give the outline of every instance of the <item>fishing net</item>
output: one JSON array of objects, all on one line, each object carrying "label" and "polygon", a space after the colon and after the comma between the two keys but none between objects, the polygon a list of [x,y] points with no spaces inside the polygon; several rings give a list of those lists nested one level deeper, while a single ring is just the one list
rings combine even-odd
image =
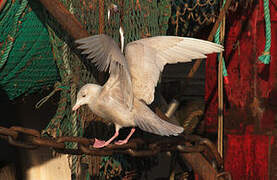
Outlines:
[{"label": "fishing net", "polygon": [[43,7],[36,5],[31,9],[27,0],[15,1],[8,0],[5,6],[0,13],[0,92],[1,100],[6,99],[14,99],[23,94],[29,94],[39,90],[44,87],[48,87],[54,84],[59,79],[58,72],[55,61],[53,61],[53,55],[51,49],[51,45],[46,27],[43,23],[37,16],[34,11],[41,11]]},{"label": "fishing net", "polygon": [[[119,30],[120,25],[124,30],[124,44],[145,37],[160,35],[166,34],[168,23],[168,19],[171,10],[170,1],[164,1],[159,3],[156,1],[123,1],[85,0],[83,1],[62,1],[67,9],[80,21],[91,35],[95,34],[104,33],[112,36],[117,43],[120,43]],[[61,80],[55,87],[60,90],[61,98],[57,112],[49,124],[45,129],[44,134],[56,137],[68,135],[71,136],[83,136],[87,123],[95,119],[87,109],[82,108],[78,115],[70,110],[75,102],[77,90],[86,83],[91,83],[96,82],[95,77],[99,80],[98,75],[93,65],[81,61],[71,50],[70,38],[62,33],[62,29],[60,29],[54,19],[48,16],[47,26],[50,36],[50,41],[52,42],[55,61],[59,69]],[[94,176],[100,176],[106,179],[117,177],[123,178],[128,170],[130,172],[133,168],[137,169],[148,166],[150,168],[155,162],[155,158],[142,158],[134,160],[125,160],[128,157],[121,155],[110,157],[87,157],[71,156],[71,167],[73,174],[77,174],[80,162],[90,165],[87,177]],[[98,124],[94,123],[93,128],[92,137],[99,135],[104,139],[111,136],[111,131],[98,131],[103,129],[104,124]],[[119,7],[119,13],[112,13],[110,19],[108,20],[107,12],[112,2]],[[67,148],[76,148],[76,144],[72,143],[68,143]],[[113,129],[111,126],[107,129]],[[98,169],[93,172],[92,169]],[[91,162],[94,162],[92,167]]]},{"label": "fishing net", "polygon": [[[176,0],[171,2],[172,9],[170,18],[169,23],[168,34],[176,35],[181,36],[199,37],[205,38],[205,34],[210,33],[211,27],[215,22],[219,14],[220,7],[222,7],[223,1],[217,0],[196,0],[190,1],[180,0]],[[233,0],[228,10],[233,12],[238,11],[243,11],[249,8],[253,5],[254,0],[244,0],[246,1]]]},{"label": "fishing net", "polygon": [[[35,1],[21,0],[16,1],[8,0],[0,15],[0,31],[1,35],[0,40],[1,57],[0,62],[0,82],[2,97],[6,97],[11,100],[22,95],[26,95],[40,90],[44,87],[53,86],[53,92],[39,102],[36,107],[39,108],[49,98],[56,92],[60,91],[60,97],[57,112],[43,132],[43,135],[52,137],[67,136],[83,136],[84,132],[84,123],[89,117],[85,111],[78,115],[70,110],[76,99],[76,91],[83,85],[89,82],[95,82],[93,74],[94,68],[86,65],[73,53],[70,47],[70,37],[63,30],[51,15],[49,15],[41,5]],[[101,33],[105,33],[113,37],[116,42],[119,42],[119,27],[120,25],[124,28],[125,43],[145,37],[166,34],[168,18],[171,10],[170,1],[125,1],[91,0],[75,1],[71,1],[61,1],[69,11],[77,17],[91,35]],[[115,4],[120,8],[120,13],[114,13],[108,22],[106,11],[111,2]],[[77,156],[71,156],[71,168],[74,175],[78,170],[78,165],[81,157]],[[76,144],[72,143],[68,143],[66,147],[75,148]],[[104,171],[103,177],[108,174],[113,174],[109,171]],[[120,160],[113,160],[114,163]],[[120,158],[122,163],[124,158]],[[122,174],[121,170],[118,174]]]},{"label": "fishing net", "polygon": [[[39,102],[36,107],[39,108],[50,97],[59,90],[60,98],[56,113],[43,132],[43,135],[52,137],[67,136],[84,136],[86,126],[85,124],[95,119],[87,109],[82,108],[79,114],[71,111],[72,105],[75,103],[77,90],[84,84],[96,82],[99,77],[94,66],[81,61],[72,50],[73,45],[71,39],[63,30],[52,16],[48,14],[41,4],[36,1],[21,0],[7,0],[6,4],[0,13],[0,84],[1,96],[11,100],[17,97],[39,91],[45,87],[53,86],[53,92]],[[176,1],[164,0],[60,0],[64,5],[83,25],[91,35],[102,33],[112,36],[115,41],[119,43],[120,39],[119,34],[119,27],[122,26],[124,30],[124,44],[141,38],[165,34],[185,36],[193,36],[200,31],[202,27],[212,24],[215,20],[218,14],[220,4],[218,0]],[[124,171],[132,170],[131,164],[140,165],[149,169],[154,162],[150,159],[145,159],[139,163],[133,163],[124,156],[98,158],[100,157],[71,156],[71,167],[73,174],[78,174],[80,159],[88,159],[85,163],[90,164],[87,178],[89,179],[91,175],[97,175],[107,178],[117,177],[124,178]],[[111,13],[111,18],[108,20],[107,12],[112,2],[119,7],[119,12],[115,13]],[[76,148],[76,144],[68,142],[67,147],[72,148]],[[91,167],[92,162],[100,165]],[[110,133],[101,133],[109,137]],[[112,165],[106,166],[107,162]]]},{"label": "fishing net", "polygon": [[170,27],[167,31],[171,34],[182,36],[194,36],[204,28],[212,24],[216,21],[216,17],[218,16],[219,8],[220,1],[216,0],[205,0],[189,1],[185,1],[180,0],[176,1],[172,1],[172,14],[169,23]]}]

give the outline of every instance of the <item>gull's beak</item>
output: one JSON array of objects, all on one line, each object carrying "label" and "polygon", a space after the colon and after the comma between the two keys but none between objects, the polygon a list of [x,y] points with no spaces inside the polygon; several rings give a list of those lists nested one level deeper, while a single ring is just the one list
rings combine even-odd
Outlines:
[{"label": "gull's beak", "polygon": [[77,103],[73,106],[72,111],[75,111],[81,106],[79,102],[75,102]]},{"label": "gull's beak", "polygon": [[76,104],[76,105],[73,106],[72,111],[76,111],[80,106]]},{"label": "gull's beak", "polygon": [[87,99],[85,98],[79,98],[81,99],[77,98],[75,105],[72,107],[72,111],[75,111],[79,108],[81,108],[79,107],[85,104],[87,104]]}]

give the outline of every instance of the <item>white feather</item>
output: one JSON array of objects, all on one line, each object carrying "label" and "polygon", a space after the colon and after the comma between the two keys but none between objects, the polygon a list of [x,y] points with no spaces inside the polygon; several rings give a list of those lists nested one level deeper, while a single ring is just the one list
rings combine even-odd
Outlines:
[{"label": "white feather", "polygon": [[223,46],[210,42],[202,40],[192,38],[188,38],[173,36],[156,36],[158,37],[147,38],[132,42],[127,45],[126,50],[126,59],[128,62],[132,80],[134,96],[144,101],[148,104],[152,103],[154,96],[154,91],[156,86],[159,79],[160,74],[164,67],[167,63],[188,62],[192,61],[194,59],[201,59],[206,58],[206,54],[214,53],[223,51]]}]

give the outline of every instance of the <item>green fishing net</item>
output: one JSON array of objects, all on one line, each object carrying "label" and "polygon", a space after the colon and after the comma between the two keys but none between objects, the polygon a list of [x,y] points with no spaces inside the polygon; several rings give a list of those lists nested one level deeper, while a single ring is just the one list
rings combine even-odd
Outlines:
[{"label": "green fishing net", "polygon": [[[58,90],[60,94],[60,98],[57,110],[55,116],[50,120],[48,125],[43,132],[43,135],[52,137],[67,136],[83,136],[85,132],[85,122],[89,122],[93,118],[86,109],[81,110],[79,114],[71,111],[72,106],[75,102],[78,89],[84,84],[96,82],[99,77],[95,76],[95,69],[93,65],[89,65],[81,61],[77,55],[73,52],[74,45],[69,37],[59,25],[59,23],[50,15],[47,12],[38,1],[24,0],[7,0],[5,7],[0,13],[0,83],[1,97],[8,97],[8,99],[13,99],[21,95],[38,91],[45,87],[53,86],[53,92],[39,102],[37,107],[39,107]],[[124,30],[124,44],[146,37],[169,34],[169,35],[192,36],[204,25],[208,25],[214,22],[218,13],[219,2],[210,0],[185,1],[181,0],[174,1],[168,0],[60,0],[64,5],[82,24],[91,35],[102,33],[112,36],[116,42],[120,43],[119,31],[119,27],[122,26]],[[99,166],[95,172],[89,167],[87,179],[94,175],[105,177],[117,177],[122,178],[127,174],[123,171],[132,170],[130,163],[133,162],[122,155],[115,158],[95,157],[86,162],[91,165],[91,162],[98,162]],[[86,159],[85,156],[71,156],[70,162],[73,175],[77,173],[81,159]],[[112,2],[119,7],[119,13],[111,13],[111,17],[108,21],[107,11]],[[143,167],[150,168],[153,161],[148,159],[141,161],[136,161]],[[76,144],[72,143],[66,143],[67,148],[77,148]],[[104,168],[108,161],[113,163],[108,167],[117,167],[117,171],[113,168]]]},{"label": "green fishing net", "polygon": [[0,81],[1,99],[13,99],[23,94],[29,94],[31,93],[52,85],[59,79],[58,72],[55,61],[53,59],[53,54],[51,50],[51,45],[46,27],[34,12],[33,8],[38,11],[42,10],[42,6],[36,5],[31,8],[27,0],[17,1],[8,0],[6,4],[0,13]]},{"label": "green fishing net", "polygon": [[[165,35],[168,24],[168,20],[171,10],[170,1],[139,1],[135,0],[125,1],[116,0],[112,1],[104,0],[84,0],[82,1],[61,1],[64,5],[84,26],[91,35],[102,33],[112,36],[116,42],[120,43],[119,31],[119,27],[122,26],[124,30],[124,45],[130,42],[145,37],[160,35]],[[59,69],[61,80],[56,87],[60,90],[61,97],[58,109],[56,114],[51,120],[49,124],[45,129],[44,134],[50,135],[55,137],[62,136],[84,136],[85,122],[89,122],[93,117],[88,110],[81,109],[78,114],[70,110],[76,99],[76,93],[83,84],[96,82],[97,75],[93,76],[95,70],[94,66],[82,61],[75,54],[70,47],[75,44],[71,44],[70,37],[64,34],[62,29],[57,26],[57,22],[48,14],[47,26],[52,44],[53,44],[54,59]],[[118,155],[116,159],[113,157],[105,157],[101,160],[97,161],[98,157],[93,157],[93,159],[85,162],[87,164],[92,161],[99,164],[93,166],[98,166],[99,173],[93,173],[90,168],[88,172],[88,177],[92,176],[113,177],[123,177],[126,171],[130,169],[132,163],[135,164],[134,161],[126,161],[126,157]],[[71,156],[71,168],[74,175],[77,170],[81,160],[92,158],[75,156]],[[107,11],[112,2],[119,7],[119,13],[112,13],[108,21]],[[141,161],[137,165],[147,161],[149,166],[154,163],[147,157],[144,161],[141,157]],[[103,168],[103,162],[113,162],[111,165],[112,168]],[[72,143],[68,143],[67,148],[76,148],[76,144]],[[93,127],[97,129],[101,129],[101,125],[94,124]],[[111,136],[102,132],[102,136]],[[119,164],[121,168],[115,169]]]}]

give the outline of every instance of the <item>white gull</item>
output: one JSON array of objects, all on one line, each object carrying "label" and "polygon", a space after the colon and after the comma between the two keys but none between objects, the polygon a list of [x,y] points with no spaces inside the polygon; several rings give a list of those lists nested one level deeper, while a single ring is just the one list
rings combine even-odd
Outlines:
[{"label": "white gull", "polygon": [[95,139],[94,147],[99,148],[104,147],[111,143],[119,134],[120,127],[133,127],[126,139],[115,142],[115,144],[125,144],[133,134],[136,126],[145,131],[155,134],[164,136],[177,135],[183,132],[183,128],[160,119],[147,105],[153,102],[155,88],[158,82],[160,74],[167,63],[171,64],[179,62],[189,62],[193,59],[197,59],[206,58],[206,54],[214,53],[224,51],[221,45],[199,39],[173,36],[159,36],[142,39],[127,44],[125,51],[125,57],[113,39],[107,35],[101,34],[77,40],[76,43],[81,45],[77,47],[83,50],[81,54],[88,54],[87,58],[92,60],[90,61],[96,64],[98,70],[103,71],[109,70],[110,76],[106,83],[102,86],[95,84],[86,84],[78,91],[76,103],[71,110],[76,110],[82,105],[87,104],[93,113],[115,124],[115,133],[109,140],[105,141]]}]

